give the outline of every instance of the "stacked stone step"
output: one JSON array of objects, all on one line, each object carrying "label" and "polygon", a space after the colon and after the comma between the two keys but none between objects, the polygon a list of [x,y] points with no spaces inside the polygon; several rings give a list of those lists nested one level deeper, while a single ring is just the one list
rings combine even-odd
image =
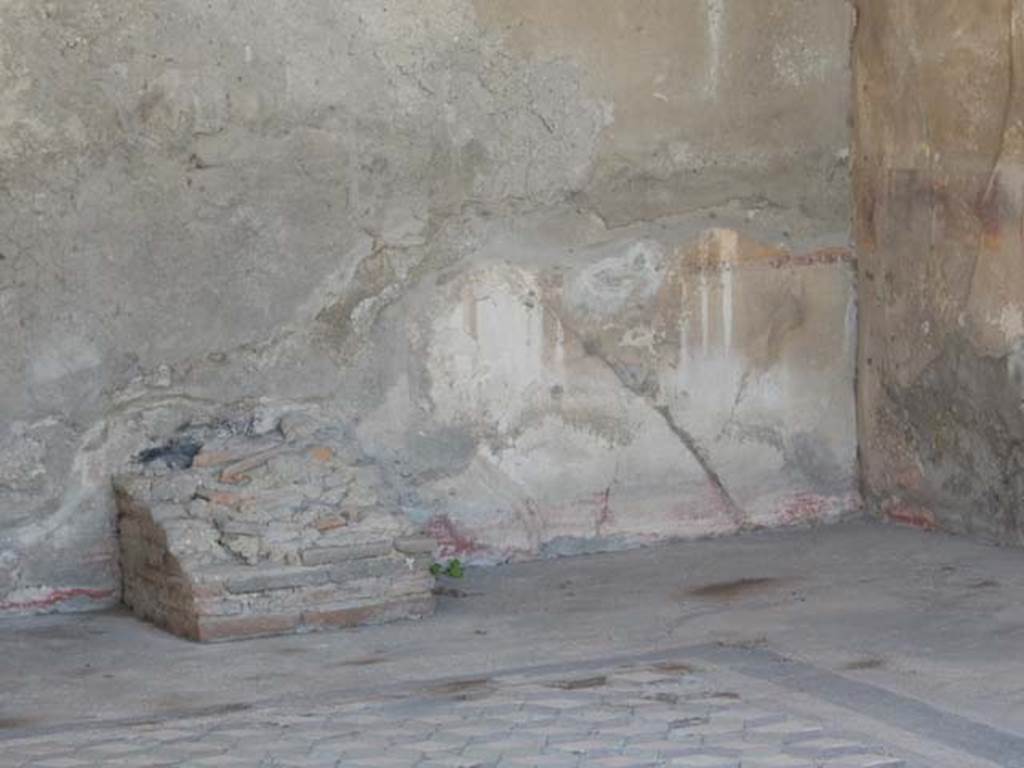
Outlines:
[{"label": "stacked stone step", "polygon": [[434,608],[433,577],[429,571],[435,544],[400,513],[377,466],[334,441],[329,429],[304,434],[282,433],[263,440],[237,435],[203,444],[183,469],[180,461],[140,465],[137,472],[114,478],[118,512],[124,601],[136,614],[179,635],[203,642],[346,627],[428,615]]}]

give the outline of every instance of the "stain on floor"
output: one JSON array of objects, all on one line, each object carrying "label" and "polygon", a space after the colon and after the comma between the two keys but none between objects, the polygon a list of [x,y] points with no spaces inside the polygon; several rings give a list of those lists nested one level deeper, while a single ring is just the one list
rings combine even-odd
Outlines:
[{"label": "stain on floor", "polygon": [[853,661],[843,666],[843,669],[849,671],[857,671],[877,669],[883,668],[886,664],[885,659],[875,658],[866,658]]},{"label": "stain on floor", "polygon": [[563,680],[552,683],[550,687],[566,690],[579,690],[606,686],[608,681],[606,675],[597,676],[577,679]]},{"label": "stain on floor", "polygon": [[727,600],[741,597],[749,593],[759,591],[775,586],[780,583],[779,579],[772,577],[762,577],[760,578],[745,578],[702,585],[688,590],[687,594],[693,597],[720,600]]}]

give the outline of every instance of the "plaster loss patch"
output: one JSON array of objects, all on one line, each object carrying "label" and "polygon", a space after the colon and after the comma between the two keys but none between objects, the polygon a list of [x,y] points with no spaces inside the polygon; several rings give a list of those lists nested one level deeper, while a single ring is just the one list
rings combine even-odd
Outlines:
[{"label": "plaster loss patch", "polygon": [[500,263],[477,266],[447,284],[423,316],[412,316],[417,328],[427,328],[425,388],[411,398],[428,402],[433,423],[424,429],[465,435],[472,447],[463,469],[428,476],[416,487],[416,499],[444,554],[480,563],[623,548],[659,540],[724,534],[751,529],[832,521],[858,508],[853,425],[854,292],[849,252],[839,247],[798,252],[753,239],[730,227],[707,230],[610,241],[586,249],[575,264],[550,269]]}]

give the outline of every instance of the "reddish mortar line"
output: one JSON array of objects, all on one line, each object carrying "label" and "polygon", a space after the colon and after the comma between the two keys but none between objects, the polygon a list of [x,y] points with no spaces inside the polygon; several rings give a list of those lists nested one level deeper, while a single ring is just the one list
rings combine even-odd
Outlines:
[{"label": "reddish mortar line", "polygon": [[823,518],[830,505],[831,498],[811,493],[799,493],[787,500],[783,507],[782,516],[788,523],[795,523],[818,520]]},{"label": "reddish mortar line", "polygon": [[927,510],[909,504],[892,504],[882,510],[883,515],[894,523],[900,524],[928,531],[940,531],[941,527],[935,519],[934,515]]},{"label": "reddish mortar line", "polygon": [[828,248],[803,254],[791,254],[769,261],[773,267],[798,266],[807,266],[821,264],[831,264],[841,262],[851,262],[855,261],[852,250],[845,248]]},{"label": "reddish mortar line", "polygon": [[767,267],[778,269],[790,267],[802,267],[843,263],[855,264],[857,260],[851,248],[833,247],[800,254],[785,252],[779,252],[770,257],[731,261],[727,260],[701,264],[686,262],[682,265],[683,272],[720,271],[727,269],[737,271]]},{"label": "reddish mortar line", "polygon": [[898,513],[890,512],[885,515],[894,523],[917,529],[928,531],[936,531],[941,530],[935,523],[923,516],[906,513]]},{"label": "reddish mortar line", "polygon": [[95,600],[100,600],[114,596],[114,590],[106,590],[83,588],[56,589],[45,597],[22,602],[0,602],[0,612],[19,610],[25,610],[52,607],[63,602],[73,599],[83,597]]},{"label": "reddish mortar line", "polygon": [[604,527],[613,521],[614,515],[610,507],[610,497],[611,487],[610,484],[606,489],[594,495],[598,506],[598,515],[596,523],[597,531],[599,535]]},{"label": "reddish mortar line", "polygon": [[467,555],[480,551],[481,547],[470,537],[460,532],[455,524],[448,515],[441,514],[431,518],[427,523],[425,527],[426,532],[436,540],[442,553],[446,556]]}]

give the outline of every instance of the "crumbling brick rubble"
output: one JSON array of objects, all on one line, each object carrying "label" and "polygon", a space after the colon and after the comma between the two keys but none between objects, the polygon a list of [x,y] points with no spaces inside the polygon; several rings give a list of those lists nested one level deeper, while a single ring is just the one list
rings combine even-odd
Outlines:
[{"label": "crumbling brick rubble", "polygon": [[136,473],[117,477],[114,482],[117,497],[124,601],[136,614],[176,634],[202,642],[326,629],[426,616],[434,610],[433,579],[429,572],[435,543],[401,513],[377,465],[358,454],[339,431],[312,423],[300,416],[285,419],[271,435],[230,434],[204,439],[180,439],[145,454]]}]

